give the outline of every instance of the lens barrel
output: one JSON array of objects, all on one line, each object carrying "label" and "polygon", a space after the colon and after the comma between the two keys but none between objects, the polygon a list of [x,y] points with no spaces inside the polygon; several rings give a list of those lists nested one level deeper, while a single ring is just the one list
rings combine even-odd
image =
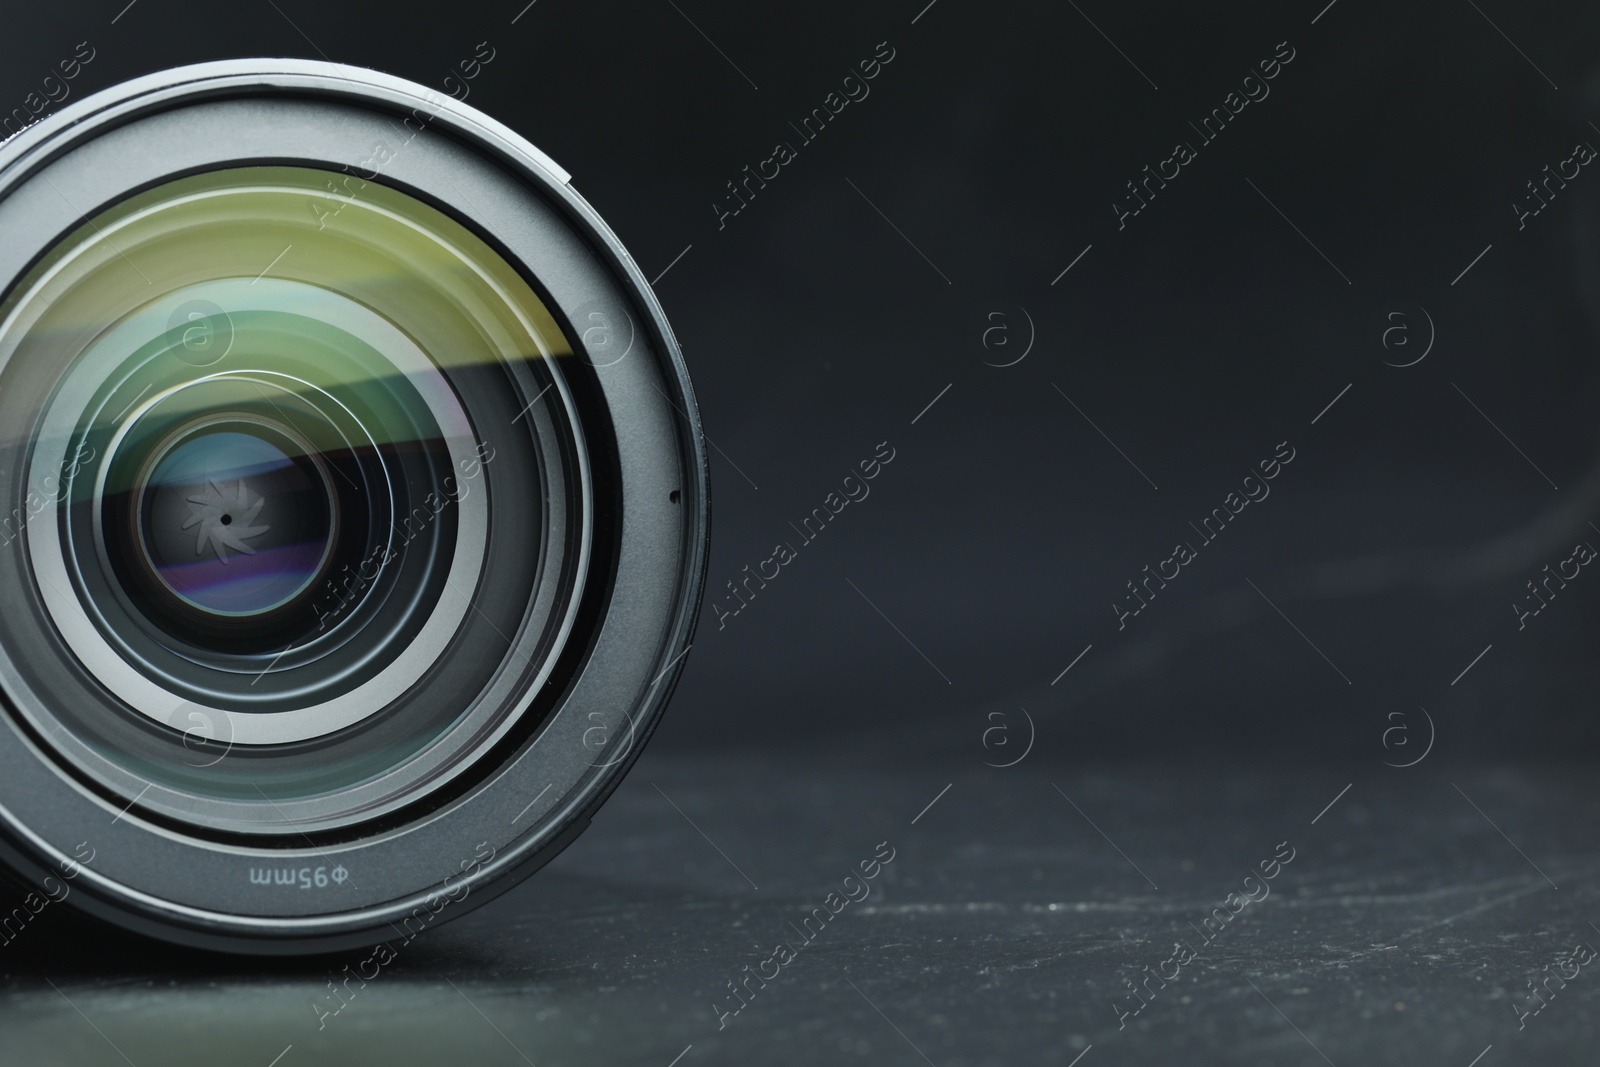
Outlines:
[{"label": "lens barrel", "polygon": [[129,82],[66,108],[0,145],[0,866],[19,882],[107,921],[181,944],[266,955],[326,951],[430,926],[485,902],[537,869],[580,833],[652,733],[690,649],[710,534],[706,460],[693,393],[675,340],[641,271],[558,166],[508,128],[446,95],[373,71],[317,62],[251,59],[187,67]]}]

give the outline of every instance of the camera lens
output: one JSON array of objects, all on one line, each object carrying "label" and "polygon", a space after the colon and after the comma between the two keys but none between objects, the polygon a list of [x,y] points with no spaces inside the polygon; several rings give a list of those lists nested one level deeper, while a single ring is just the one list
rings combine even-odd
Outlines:
[{"label": "camera lens", "polygon": [[131,82],[71,107],[0,146],[0,492],[0,808],[0,860],[22,881],[71,878],[71,901],[93,915],[164,938],[213,948],[278,954],[358,944],[392,923],[458,915],[532,872],[578,834],[652,731],[688,649],[704,574],[708,508],[705,461],[692,394],[672,334],[638,268],[558,167],[500,124],[423,86],[332,64],[256,61],[201,65]]}]

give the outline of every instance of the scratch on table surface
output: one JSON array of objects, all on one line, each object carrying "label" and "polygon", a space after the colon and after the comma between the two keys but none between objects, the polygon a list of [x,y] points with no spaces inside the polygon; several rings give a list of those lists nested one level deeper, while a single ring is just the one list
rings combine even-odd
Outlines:
[{"label": "scratch on table surface", "polygon": [[[955,903],[935,902],[914,902],[891,904],[865,904],[856,910],[857,914],[888,916],[921,914],[950,915],[967,913],[1030,914],[1093,913],[1188,914],[1216,907],[1219,899],[1195,897],[1184,901],[1164,901],[1134,896],[1110,900],[1035,902],[973,901]],[[1262,905],[1296,909],[1426,905],[1445,898],[1493,892],[1512,884],[1520,887],[1516,891],[1412,931],[1412,934],[1480,912],[1527,894],[1546,885],[1542,881],[1531,885],[1519,876],[1486,883],[1470,883],[1411,892],[1374,893],[1304,894],[1273,893],[1262,900]]]},{"label": "scratch on table surface", "polygon": [[[1483,912],[1520,898],[1545,889],[1548,884],[1541,880],[1532,882],[1513,892],[1482,903],[1476,906],[1424,925],[1402,934],[1393,939],[1396,943],[1425,932]],[[1392,950],[1396,944],[1378,946],[1355,954],[1339,962],[1352,962],[1368,957],[1378,952]]]}]

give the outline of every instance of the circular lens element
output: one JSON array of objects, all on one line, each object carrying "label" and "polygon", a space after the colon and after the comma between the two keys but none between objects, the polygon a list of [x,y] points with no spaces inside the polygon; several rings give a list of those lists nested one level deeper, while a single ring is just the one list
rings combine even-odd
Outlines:
[{"label": "circular lens element", "polygon": [[326,470],[315,451],[286,428],[226,414],[182,431],[148,460],[129,495],[135,500],[126,520],[131,530],[115,529],[110,533],[137,536],[140,560],[165,592],[209,618],[253,618],[278,610],[313,587],[324,569],[336,539],[336,503]]},{"label": "circular lens element", "polygon": [[291,952],[360,943],[398,920],[486,899],[541,865],[579,832],[652,731],[687,651],[702,584],[707,534],[706,470],[693,399],[674,341],[639,270],[554,164],[488,117],[399,79],[325,64],[267,61],[200,65],[133,82],[63,110],[0,148],[0,652],[0,861],[27,880],[72,870],[75,903],[100,917],[178,941],[246,951]]}]

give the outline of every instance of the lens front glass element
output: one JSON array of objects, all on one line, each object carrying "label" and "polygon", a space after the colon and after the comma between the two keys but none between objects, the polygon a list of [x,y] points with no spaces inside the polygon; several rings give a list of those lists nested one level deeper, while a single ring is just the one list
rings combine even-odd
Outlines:
[{"label": "lens front glass element", "polygon": [[153,786],[142,805],[224,834],[286,834],[343,831],[440,790],[512,730],[530,728],[579,604],[589,545],[592,487],[575,398],[560,361],[573,350],[530,280],[464,223],[402,190],[309,167],[251,167],[212,171],[163,184],[99,211],[54,246],[0,306],[0,421],[9,431],[0,484],[16,488],[0,538],[24,555],[27,595],[13,598],[0,641],[38,699],[22,709],[55,756],[116,798]]}]

